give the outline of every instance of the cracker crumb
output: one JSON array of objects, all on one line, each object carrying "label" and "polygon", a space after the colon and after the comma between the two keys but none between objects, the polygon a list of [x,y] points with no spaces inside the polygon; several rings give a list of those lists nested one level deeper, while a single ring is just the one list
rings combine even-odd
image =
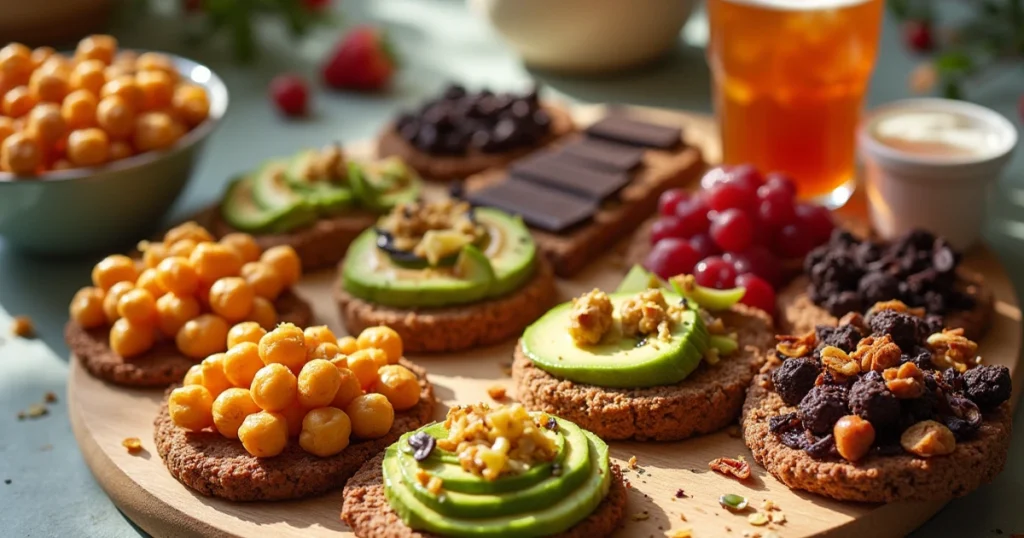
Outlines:
[{"label": "cracker crumb", "polygon": [[751,525],[758,526],[762,526],[767,525],[770,521],[769,517],[763,512],[756,512],[748,515],[748,521]]},{"label": "cracker crumb", "polygon": [[50,391],[45,393],[44,398],[44,402],[47,403],[54,403],[58,401],[58,397],[57,396],[54,392]]},{"label": "cracker crumb", "polygon": [[505,387],[499,385],[495,385],[488,388],[487,391],[488,395],[493,399],[497,401],[500,401],[506,398],[506,391]]},{"label": "cracker crumb", "polygon": [[633,454],[628,461],[628,465],[630,469],[636,469],[637,467],[637,457]]},{"label": "cracker crumb", "polygon": [[651,516],[647,510],[632,514],[631,519],[634,521],[643,521],[647,520]]},{"label": "cracker crumb", "polygon": [[28,316],[20,315],[13,318],[11,329],[13,335],[23,338],[32,338],[35,334],[35,329],[32,320]]},{"label": "cracker crumb", "polygon": [[770,511],[777,510],[778,508],[776,504],[772,501],[767,499],[766,498],[762,504],[762,509],[766,511]]},{"label": "cracker crumb", "polygon": [[24,411],[20,411],[18,414],[18,419],[21,420],[38,418],[48,414],[48,409],[42,404],[33,404]]},{"label": "cracker crumb", "polygon": [[784,513],[780,511],[780,512],[770,514],[771,523],[782,524],[786,523],[787,519]]},{"label": "cracker crumb", "polygon": [[122,442],[122,446],[126,449],[129,454],[136,454],[142,451],[143,449],[140,438],[135,437],[125,438]]},{"label": "cracker crumb", "polygon": [[684,522],[688,521],[684,513],[680,512],[679,516],[681,521],[685,521]]},{"label": "cracker crumb", "polygon": [[673,532],[673,533],[666,535],[670,538],[693,538],[692,529],[682,529]]}]

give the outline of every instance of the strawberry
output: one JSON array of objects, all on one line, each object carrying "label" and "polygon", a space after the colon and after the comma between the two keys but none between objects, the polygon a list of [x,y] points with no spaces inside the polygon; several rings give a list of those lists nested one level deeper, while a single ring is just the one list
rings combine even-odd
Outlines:
[{"label": "strawberry", "polygon": [[395,60],[382,30],[364,25],[352,29],[338,45],[322,69],[323,80],[329,87],[340,89],[352,89],[362,91],[378,91],[384,89],[388,84],[396,67]]}]

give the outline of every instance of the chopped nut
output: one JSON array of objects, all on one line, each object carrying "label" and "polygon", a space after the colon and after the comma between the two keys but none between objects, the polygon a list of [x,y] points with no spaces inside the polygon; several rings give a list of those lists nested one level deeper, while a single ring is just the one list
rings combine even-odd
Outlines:
[{"label": "chopped nut", "polygon": [[931,420],[924,420],[913,425],[903,432],[900,439],[900,444],[906,451],[922,457],[940,456],[952,453],[956,447],[955,437],[948,427],[938,422]]},{"label": "chopped nut", "polygon": [[859,362],[845,353],[842,349],[832,346],[826,346],[820,352],[822,364],[835,373],[845,376],[854,376],[860,373],[861,367]]},{"label": "chopped nut", "polygon": [[431,477],[426,486],[426,489],[431,493],[436,495],[441,491],[443,483],[442,479],[436,476]]},{"label": "chopped nut", "polygon": [[488,387],[487,392],[490,397],[495,400],[503,400],[506,396],[506,391],[505,387],[498,385]]},{"label": "chopped nut", "polygon": [[29,338],[35,335],[34,325],[31,319],[27,316],[23,315],[13,317],[12,328],[12,334],[22,338]]},{"label": "chopped nut", "polygon": [[883,376],[886,381],[886,385],[890,392],[898,398],[905,399],[911,399],[920,397],[925,392],[925,386],[923,382],[924,374],[913,362],[906,362],[898,368],[889,368],[883,371]]},{"label": "chopped nut", "polygon": [[46,392],[44,396],[44,402],[49,403],[53,403],[57,402],[58,398],[57,396],[54,392],[50,391],[51,392]]},{"label": "chopped nut", "polygon": [[22,414],[24,415],[24,418],[38,418],[48,414],[48,409],[42,404],[34,404],[29,406],[27,410],[22,413],[19,413],[19,419],[23,419]]},{"label": "chopped nut", "polygon": [[906,313],[918,317],[923,318],[925,315],[925,308],[911,308],[901,301],[897,300],[877,302],[868,310],[867,315],[869,316],[877,312],[885,310],[891,310],[902,313]]},{"label": "chopped nut", "polygon": [[851,357],[860,363],[860,370],[865,372],[873,370],[881,372],[887,368],[899,366],[902,353],[900,349],[892,340],[890,335],[885,335],[881,337],[868,337],[861,339]]},{"label": "chopped nut", "polygon": [[859,312],[853,311],[846,314],[839,319],[838,325],[851,325],[859,329],[863,333],[870,332],[863,316]]},{"label": "chopped nut", "polygon": [[612,327],[614,322],[613,313],[613,306],[607,294],[596,288],[572,300],[570,315],[569,334],[577,345],[591,345],[599,343]]},{"label": "chopped nut", "polygon": [[448,431],[448,437],[436,440],[437,447],[457,454],[463,469],[481,476],[486,480],[495,480],[504,474],[523,472],[536,462],[553,460],[557,453],[557,446],[553,437],[539,420],[528,413],[520,403],[492,407],[486,404],[451,407],[444,423]]},{"label": "chopped nut", "polygon": [[782,335],[775,336],[777,341],[776,350],[778,353],[790,358],[802,357],[810,353],[816,345],[816,335],[814,331],[811,331],[802,336]]},{"label": "chopped nut", "polygon": [[762,526],[767,525],[770,521],[769,517],[763,512],[756,512],[748,515],[748,521],[751,525],[758,526]]},{"label": "chopped nut", "polygon": [[714,471],[727,475],[733,476],[741,480],[749,479],[751,475],[751,471],[749,463],[741,459],[725,458],[717,458],[709,463],[709,468]]},{"label": "chopped nut", "polygon": [[631,469],[636,469],[637,467],[637,457],[634,455],[629,458],[628,463],[628,467]]},{"label": "chopped nut", "polygon": [[784,524],[787,520],[785,514],[782,512],[776,512],[769,515],[772,523],[780,524]]},{"label": "chopped nut", "polygon": [[122,442],[122,446],[125,447],[130,454],[136,454],[142,451],[143,448],[140,439],[136,437],[125,438]]},{"label": "chopped nut", "polygon": [[634,521],[644,521],[650,518],[650,513],[646,511],[642,511],[637,513],[632,514],[631,519]]},{"label": "chopped nut", "polygon": [[762,507],[762,509],[766,511],[770,511],[778,509],[777,505],[772,501],[767,499],[763,502]]},{"label": "chopped nut", "polygon": [[833,427],[833,434],[837,451],[845,459],[852,462],[859,460],[868,453],[875,439],[875,430],[871,423],[856,415],[847,415],[839,419]]},{"label": "chopped nut", "polygon": [[624,301],[620,308],[620,318],[623,335],[631,337],[657,334],[660,339],[671,339],[671,327],[673,320],[670,314],[671,309],[667,303],[661,291],[656,289],[647,289]]},{"label": "chopped nut", "polygon": [[704,360],[707,364],[712,366],[716,364],[721,361],[719,354],[718,349],[710,347],[705,351]]},{"label": "chopped nut", "polygon": [[968,369],[978,364],[980,360],[977,355],[977,344],[963,336],[964,332],[962,328],[956,329],[945,329],[941,332],[930,335],[927,339],[927,347],[932,353],[931,361],[938,368],[943,369],[951,367],[962,373]]},{"label": "chopped nut", "polygon": [[706,327],[708,330],[709,334],[716,335],[724,335],[727,330],[722,319],[717,317],[713,317],[707,324],[706,322]]},{"label": "chopped nut", "polygon": [[427,486],[427,485],[432,477],[429,472],[422,468],[418,468],[415,477],[418,483],[423,486]]},{"label": "chopped nut", "polygon": [[679,516],[682,521],[688,521],[684,513],[680,512]]}]

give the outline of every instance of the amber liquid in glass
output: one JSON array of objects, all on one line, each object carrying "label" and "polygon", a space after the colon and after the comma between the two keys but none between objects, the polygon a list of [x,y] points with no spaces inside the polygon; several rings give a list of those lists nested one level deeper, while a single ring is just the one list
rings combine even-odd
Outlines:
[{"label": "amber liquid in glass", "polygon": [[781,171],[790,174],[798,184],[799,196],[835,206],[844,203],[852,189],[855,161],[855,134],[867,85],[876,59],[883,0],[707,0],[711,39],[706,53],[713,77],[713,95],[723,143],[723,159],[726,164],[752,163],[764,172]]}]

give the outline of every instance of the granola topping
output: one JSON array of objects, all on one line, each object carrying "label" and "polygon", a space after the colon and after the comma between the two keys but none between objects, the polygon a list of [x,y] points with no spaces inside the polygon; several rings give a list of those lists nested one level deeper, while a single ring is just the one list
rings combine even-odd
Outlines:
[{"label": "granola topping", "polygon": [[870,336],[862,339],[857,345],[857,349],[852,353],[851,357],[860,362],[860,371],[881,371],[891,367],[897,366],[900,362],[902,351],[893,341],[890,335],[886,334],[878,338]]},{"label": "granola topping", "polygon": [[447,438],[437,440],[437,447],[456,454],[463,469],[493,481],[504,475],[522,473],[537,463],[553,461],[558,452],[553,433],[549,433],[545,428],[548,416],[532,415],[519,403],[509,405],[492,407],[486,403],[451,407],[444,424],[449,433]]},{"label": "granola topping", "polygon": [[611,330],[614,323],[613,312],[613,306],[610,299],[606,293],[596,288],[572,300],[570,315],[569,333],[577,345],[593,345],[599,343],[607,333]]},{"label": "granola topping", "polygon": [[944,329],[939,333],[931,334],[926,340],[928,349],[933,353],[931,359],[936,368],[954,368],[962,374],[969,368],[980,363],[977,354],[977,344],[963,336],[964,332],[960,327],[956,329]]},{"label": "granola topping", "polygon": [[671,340],[673,327],[685,310],[685,306],[678,304],[669,304],[660,290],[654,289],[647,289],[625,300],[619,308],[617,332],[614,307],[608,295],[598,289],[594,289],[573,300],[570,312],[569,334],[577,345],[583,346],[597,344],[612,334],[641,339],[652,335],[657,340],[666,341]]},{"label": "granola topping", "polygon": [[389,235],[393,245],[398,250],[410,252],[427,259],[432,264],[436,264],[439,259],[456,252],[466,245],[472,244],[483,238],[486,233],[484,227],[474,221],[469,203],[447,199],[441,201],[404,203],[397,206],[378,223],[378,230]]}]

